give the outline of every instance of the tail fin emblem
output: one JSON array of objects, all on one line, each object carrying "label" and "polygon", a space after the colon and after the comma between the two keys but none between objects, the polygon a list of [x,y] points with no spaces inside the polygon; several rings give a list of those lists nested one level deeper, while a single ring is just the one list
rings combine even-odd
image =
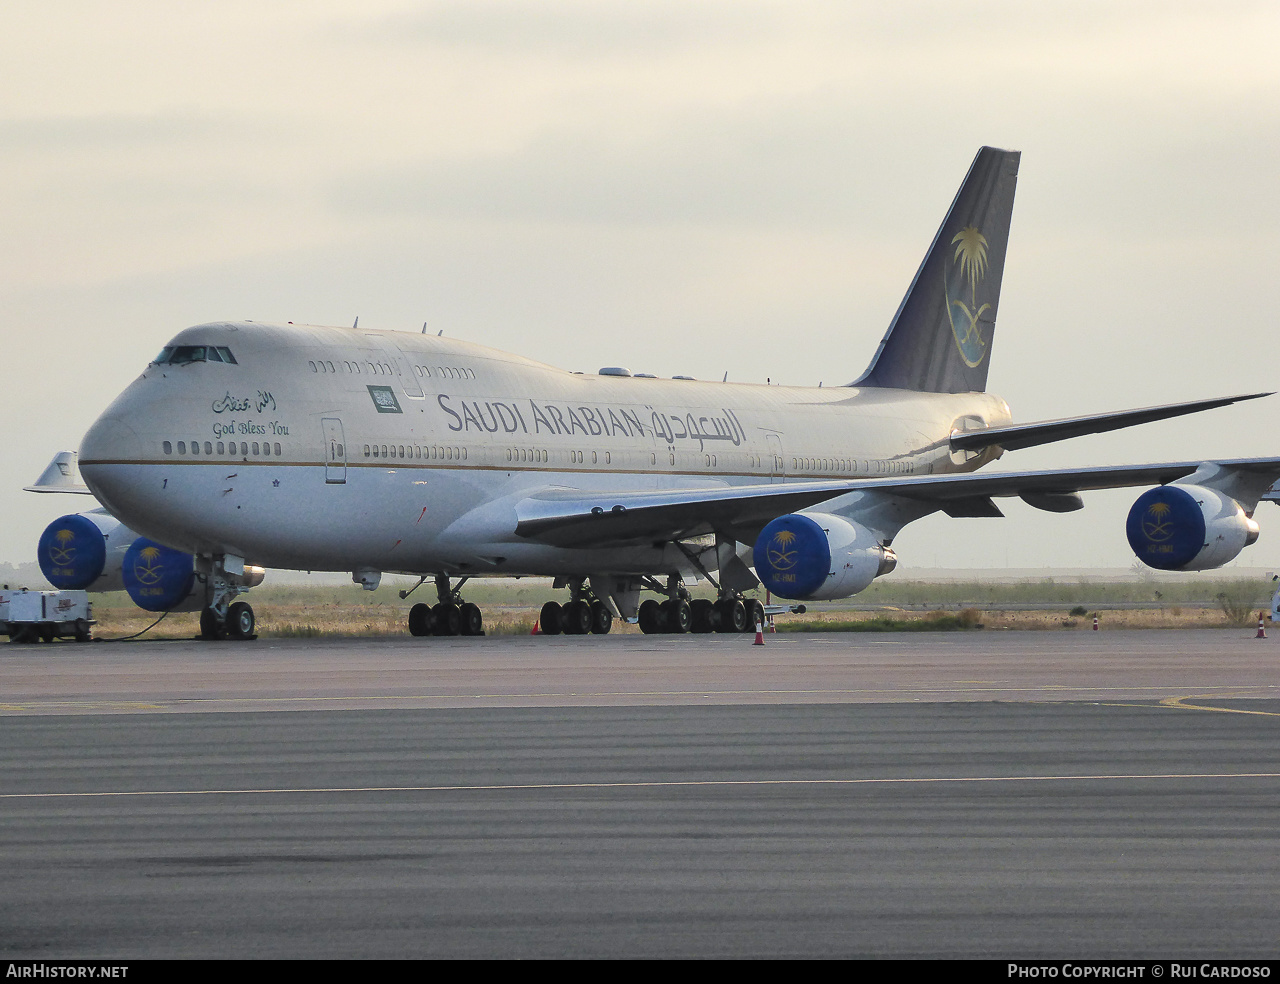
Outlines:
[{"label": "tail fin emblem", "polygon": [[[986,342],[982,339],[978,324],[982,314],[992,306],[988,302],[978,306],[975,291],[987,272],[987,239],[975,226],[962,228],[951,240],[951,244],[956,245],[950,276],[944,275],[944,283],[948,304],[948,313],[958,350],[968,367],[977,367],[987,355]],[[968,305],[960,298],[952,296],[952,285],[946,280],[959,281],[953,285],[961,295],[966,280],[970,290],[970,301]]]}]

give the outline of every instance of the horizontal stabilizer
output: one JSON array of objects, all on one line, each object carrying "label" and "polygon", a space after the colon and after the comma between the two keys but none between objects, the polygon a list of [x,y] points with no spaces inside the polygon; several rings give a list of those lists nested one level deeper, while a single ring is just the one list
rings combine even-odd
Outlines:
[{"label": "horizontal stabilizer", "polygon": [[24,491],[47,493],[69,493],[91,495],[91,491],[83,482],[78,467],[78,451],[62,451],[57,454],[35,483],[31,486],[24,487]]},{"label": "horizontal stabilizer", "polygon": [[953,451],[977,451],[996,446],[1011,451],[1050,443],[1080,436],[1116,430],[1140,424],[1198,412],[1271,395],[1273,393],[1257,393],[1244,395],[1173,404],[1130,410],[954,433],[949,442]]}]

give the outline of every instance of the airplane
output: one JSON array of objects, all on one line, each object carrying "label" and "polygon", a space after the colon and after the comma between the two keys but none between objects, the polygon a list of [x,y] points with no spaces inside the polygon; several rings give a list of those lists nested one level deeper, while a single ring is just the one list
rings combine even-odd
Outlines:
[{"label": "airplane", "polygon": [[[412,605],[407,626],[413,636],[482,635],[483,613],[461,593],[471,577],[551,576],[571,600],[544,604],[538,621],[546,634],[608,633],[615,618],[636,619],[644,633],[751,632],[764,616],[756,589],[793,601],[851,597],[897,566],[892,540],[905,525],[939,510],[952,517],[1001,516],[995,498],[1015,496],[1044,511],[1081,509],[1083,491],[1148,485],[1127,517],[1128,541],[1141,561],[1160,570],[1200,570],[1225,565],[1259,536],[1253,510],[1280,474],[1280,457],[997,473],[978,471],[1006,452],[1218,407],[1271,394],[1249,394],[1030,423],[1015,423],[1006,401],[986,391],[1020,153],[983,146],[979,151],[865,373],[843,387],[804,387],[659,378],[618,367],[576,373],[450,337],[389,331],[243,321],[201,324],[179,332],[89,428],[76,456],[62,454],[31,490],[91,493],[100,507],[57,519],[39,539],[38,560],[55,588],[125,589],[144,610],[199,611],[202,638],[253,639],[257,619],[242,595],[261,580],[264,567],[351,572],[354,581],[373,591],[385,572],[418,576],[415,588],[434,580],[437,601]],[[701,578],[714,586],[717,600],[691,598],[687,580]]]}]

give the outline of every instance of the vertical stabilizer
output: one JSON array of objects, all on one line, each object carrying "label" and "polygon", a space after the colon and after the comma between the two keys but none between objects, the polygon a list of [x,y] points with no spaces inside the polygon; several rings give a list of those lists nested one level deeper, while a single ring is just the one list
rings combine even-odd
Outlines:
[{"label": "vertical stabilizer", "polygon": [[903,389],[939,393],[980,392],[985,390],[1016,183],[1020,153],[983,146],[978,153],[866,373],[852,385]]}]

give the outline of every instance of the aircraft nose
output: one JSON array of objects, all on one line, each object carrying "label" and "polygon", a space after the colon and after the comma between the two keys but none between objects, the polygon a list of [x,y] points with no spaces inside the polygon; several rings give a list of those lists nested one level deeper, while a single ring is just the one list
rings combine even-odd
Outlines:
[{"label": "aircraft nose", "polygon": [[127,461],[136,461],[141,455],[142,443],[137,433],[120,417],[107,413],[99,417],[83,437],[79,452],[80,465]]}]

